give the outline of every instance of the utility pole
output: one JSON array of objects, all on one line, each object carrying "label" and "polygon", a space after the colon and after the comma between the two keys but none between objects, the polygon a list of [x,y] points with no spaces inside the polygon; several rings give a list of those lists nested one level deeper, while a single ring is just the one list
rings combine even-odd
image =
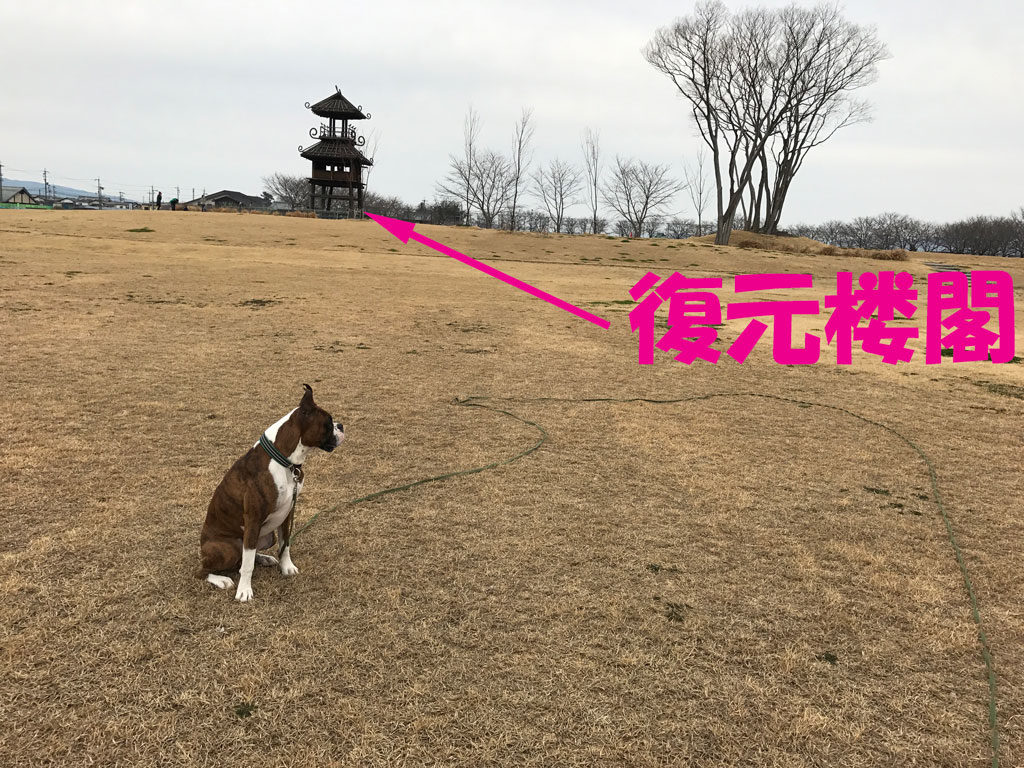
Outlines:
[{"label": "utility pole", "polygon": [[44,183],[44,198],[48,199],[50,195],[49,196],[48,173],[47,169],[43,169]]},{"label": "utility pole", "polygon": [[193,186],[192,191],[192,195],[190,199],[193,200],[195,200],[195,189]]},{"label": "utility pole", "polygon": [[180,199],[180,187],[178,186],[175,187],[176,191],[176,198]]},{"label": "utility pole", "polygon": [[98,208],[102,211],[102,187],[100,184],[100,179],[98,178],[96,179],[97,187],[97,200]]},{"label": "utility pole", "polygon": [[0,202],[2,202],[2,184],[3,180],[2,169],[3,167],[1,162],[0,164]]},{"label": "utility pole", "polygon": [[154,201],[154,190],[153,186],[151,186],[150,193],[150,204],[152,205]]}]

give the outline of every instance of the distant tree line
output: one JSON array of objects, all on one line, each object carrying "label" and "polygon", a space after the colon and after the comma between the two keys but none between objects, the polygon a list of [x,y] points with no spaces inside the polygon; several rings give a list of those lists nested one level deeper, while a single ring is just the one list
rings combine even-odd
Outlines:
[{"label": "distant tree line", "polygon": [[408,204],[395,196],[387,196],[368,191],[364,195],[364,208],[366,212],[403,220],[442,225],[456,225],[461,223],[464,217],[462,207],[458,200],[441,199],[430,202],[424,200],[415,205]]},{"label": "distant tree line", "polygon": [[787,228],[790,234],[803,236],[840,247],[884,250],[895,249],[1013,257],[1024,257],[1024,207],[1008,216],[977,216],[953,222],[940,224],[925,222],[906,215],[891,213],[860,217],[847,221],[831,220],[815,226],[798,225]]},{"label": "distant tree line", "polygon": [[[480,146],[481,121],[479,114],[470,106],[464,121],[462,154],[450,154],[448,172],[437,185],[438,194],[442,199],[457,200],[462,204],[464,223],[489,228],[564,233],[599,233],[606,230],[609,222],[600,215],[602,203],[623,218],[626,236],[641,236],[651,218],[660,216],[676,194],[687,186],[672,178],[668,167],[631,158],[616,157],[608,175],[603,173],[603,157],[598,132],[586,129],[581,140],[582,167],[556,156],[534,167],[532,143],[535,131],[531,110],[524,108],[514,127],[510,153]],[[570,217],[567,212],[577,204],[585,204],[590,215],[586,218]],[[538,206],[533,209],[523,202],[532,200]]]},{"label": "distant tree line", "polygon": [[[680,239],[716,233],[715,227],[704,224],[702,217],[709,190],[703,172],[704,157],[698,157],[696,169],[687,169],[685,185],[668,178],[666,167],[616,158],[610,178],[602,180],[599,163],[600,152],[596,134],[587,130],[583,143],[585,162],[582,172],[557,158],[532,171],[532,187],[521,180],[524,189],[542,207],[526,207],[509,195],[492,204],[490,193],[481,196],[477,205],[478,191],[470,190],[468,210],[463,195],[440,196],[433,201],[410,205],[398,197],[365,192],[365,211],[403,220],[443,225],[473,224],[477,226],[538,233],[591,234],[612,233],[622,237],[658,237]],[[854,218],[848,221],[830,220],[818,225],[796,224],[779,233],[806,237],[843,248],[940,252],[1024,258],[1024,207],[1006,216],[976,216],[948,223],[932,223],[894,212]],[[278,173],[263,179],[267,192],[296,209],[309,208],[308,179]],[[687,188],[697,219],[662,214],[668,196]],[[526,111],[516,128],[516,139],[533,136]],[[757,223],[742,216],[734,218],[734,229],[758,231]],[[567,216],[568,205],[581,202],[587,205],[587,216]],[[600,215],[599,203],[603,202],[621,217],[612,221]],[[530,161],[524,150],[519,173],[526,172]],[[480,180],[474,183],[487,187],[492,182]],[[506,167],[512,168],[515,160],[506,158]],[[583,199],[577,196],[582,188],[587,192]],[[494,157],[484,162],[493,165]]]}]

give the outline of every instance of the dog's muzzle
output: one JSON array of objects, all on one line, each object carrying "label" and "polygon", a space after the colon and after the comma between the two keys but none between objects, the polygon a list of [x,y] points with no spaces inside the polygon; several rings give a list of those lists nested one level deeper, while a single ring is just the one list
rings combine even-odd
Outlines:
[{"label": "dog's muzzle", "polygon": [[326,452],[331,452],[340,445],[345,438],[343,426],[340,422],[334,425],[332,433],[328,435],[323,444],[319,447]]}]

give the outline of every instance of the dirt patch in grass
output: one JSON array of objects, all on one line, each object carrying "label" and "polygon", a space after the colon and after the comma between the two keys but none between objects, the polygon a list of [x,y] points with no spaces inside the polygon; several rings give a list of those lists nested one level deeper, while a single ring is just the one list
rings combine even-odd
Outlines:
[{"label": "dirt patch in grass", "polygon": [[981,381],[975,383],[993,393],[1004,396],[1024,400],[1024,386],[1002,382]]},{"label": "dirt patch in grass", "polygon": [[254,309],[258,309],[282,303],[277,299],[254,298],[240,302],[239,306],[248,307]]}]

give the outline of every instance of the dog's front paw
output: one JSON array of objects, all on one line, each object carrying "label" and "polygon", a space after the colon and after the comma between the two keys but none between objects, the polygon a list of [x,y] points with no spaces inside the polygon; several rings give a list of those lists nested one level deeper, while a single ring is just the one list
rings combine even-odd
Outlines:
[{"label": "dog's front paw", "polygon": [[283,557],[280,561],[280,570],[282,574],[287,577],[293,576],[298,574],[299,570],[291,560],[290,557]]},{"label": "dog's front paw", "polygon": [[239,583],[235,595],[235,599],[240,602],[247,602],[253,600],[253,591],[250,584]]},{"label": "dog's front paw", "polygon": [[268,567],[278,565],[278,559],[270,555],[262,554],[257,554],[255,557],[255,563],[261,566]]}]

